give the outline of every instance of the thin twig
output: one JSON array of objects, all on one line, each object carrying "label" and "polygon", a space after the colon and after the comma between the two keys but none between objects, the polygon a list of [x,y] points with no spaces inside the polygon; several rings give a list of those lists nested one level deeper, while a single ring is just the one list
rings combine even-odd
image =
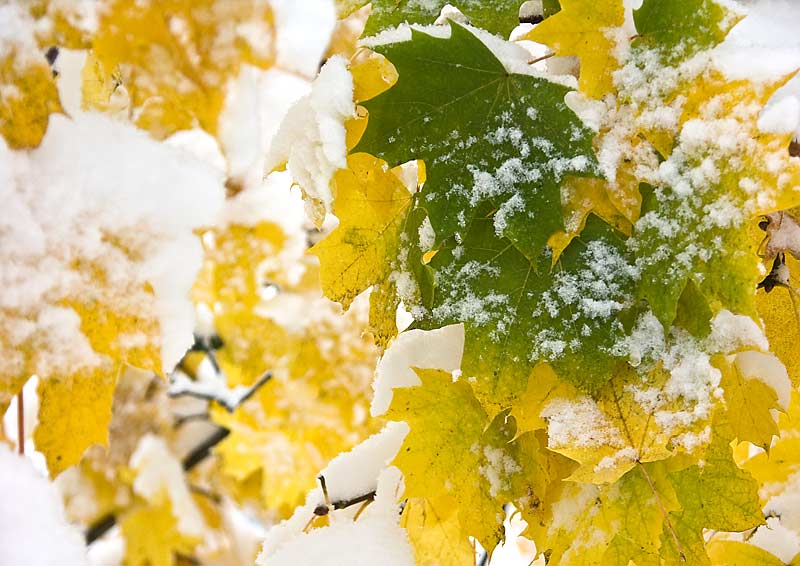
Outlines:
[{"label": "thin twig", "polygon": [[230,433],[229,429],[220,426],[218,429],[197,446],[188,454],[183,458],[182,465],[183,470],[188,472],[210,455],[210,450],[227,437]]},{"label": "thin twig", "polygon": [[211,418],[208,412],[203,412],[199,413],[192,413],[184,415],[180,415],[175,418],[174,428],[179,428],[188,422],[199,421],[207,421]]},{"label": "thin twig", "polygon": [[241,405],[248,400],[265,384],[272,378],[272,374],[269,370],[252,385],[242,393],[235,403],[231,403],[227,400],[208,392],[188,389],[180,389],[176,391],[168,391],[167,394],[170,398],[185,397],[191,397],[208,401],[215,401],[231,414]]},{"label": "thin twig", "polygon": [[544,60],[546,60],[555,56],[557,54],[554,52],[548,54],[528,61],[528,64],[531,65],[535,64]]},{"label": "thin twig", "polygon": [[[188,472],[210,455],[211,449],[224,439],[230,434],[230,430],[220,426],[218,429],[197,446],[188,454],[184,458],[182,462],[182,467],[184,471]],[[102,517],[89,527],[85,535],[86,544],[89,545],[98,539],[111,529],[116,524],[117,520],[115,513],[110,513]]]},{"label": "thin twig", "polygon": [[669,518],[668,513],[655,486],[653,481],[643,464],[639,461],[636,462],[642,472],[652,491],[656,499],[658,505],[666,523],[668,529],[672,537],[681,558],[681,561],[685,562],[686,558],[685,553]]},{"label": "thin twig", "polygon": [[23,389],[20,390],[17,396],[17,421],[18,453],[23,456],[25,452],[25,442],[24,419],[24,402]]}]

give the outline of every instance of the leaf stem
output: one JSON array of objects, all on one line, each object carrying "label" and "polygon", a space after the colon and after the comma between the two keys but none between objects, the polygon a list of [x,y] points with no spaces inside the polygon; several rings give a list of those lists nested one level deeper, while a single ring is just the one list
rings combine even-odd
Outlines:
[{"label": "leaf stem", "polygon": [[528,64],[531,65],[535,64],[544,60],[546,60],[555,56],[557,54],[554,52],[548,54],[528,61]]},{"label": "leaf stem", "polygon": [[24,402],[23,389],[21,389],[17,395],[17,426],[18,448],[18,452],[21,456],[25,454],[25,441],[24,418]]},{"label": "leaf stem", "polygon": [[679,553],[682,562],[686,562],[686,555],[671,522],[667,511],[663,503],[659,494],[656,489],[653,481],[643,464],[637,460],[637,464],[642,472],[652,491],[656,499],[658,505],[663,516],[674,543]]}]

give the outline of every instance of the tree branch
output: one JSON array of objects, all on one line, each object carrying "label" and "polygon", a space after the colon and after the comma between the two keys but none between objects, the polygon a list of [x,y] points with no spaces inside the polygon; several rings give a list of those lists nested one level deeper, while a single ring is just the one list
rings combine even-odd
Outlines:
[{"label": "tree branch", "polygon": [[230,414],[249,399],[265,384],[272,378],[272,374],[269,370],[261,376],[254,384],[246,388],[241,386],[230,390],[221,386],[217,388],[215,385],[191,380],[184,376],[179,374],[183,381],[173,381],[167,393],[169,397],[173,398],[185,396],[216,402],[226,409]]},{"label": "tree branch", "polygon": [[[211,449],[224,439],[230,434],[230,430],[223,427],[218,427],[218,429],[193,449],[190,453],[186,455],[182,461],[182,466],[183,470],[188,472],[210,455]],[[116,524],[117,518],[114,513],[110,513],[103,516],[90,526],[85,535],[86,544],[89,545],[105,534]]]}]

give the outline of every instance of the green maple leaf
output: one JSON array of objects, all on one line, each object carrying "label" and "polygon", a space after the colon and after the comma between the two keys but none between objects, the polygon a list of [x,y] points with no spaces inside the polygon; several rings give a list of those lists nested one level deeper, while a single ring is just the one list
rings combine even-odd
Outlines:
[{"label": "green maple leaf", "polygon": [[[677,318],[679,304],[687,284],[691,280],[705,299],[713,306],[744,314],[755,314],[753,289],[761,276],[758,269],[758,258],[750,248],[746,224],[738,222],[723,226],[710,221],[706,210],[712,203],[725,201],[724,187],[714,187],[712,191],[699,195],[679,196],[667,187],[644,193],[641,217],[628,244],[634,252],[641,277],[637,287],[637,295],[648,302],[653,312],[667,329]],[[699,310],[692,315],[699,324],[699,316],[708,317]],[[697,305],[699,298],[695,296],[693,300]]]},{"label": "green maple leaf", "polygon": [[634,20],[638,34],[637,43],[658,50],[667,64],[675,64],[687,59],[701,51],[712,48],[723,41],[729,31],[739,19],[714,0],[645,0],[640,9],[634,11]]},{"label": "green maple leaf", "polygon": [[364,36],[370,36],[391,27],[404,23],[432,24],[436,19],[445,5],[449,4],[459,9],[469,20],[472,25],[506,37],[519,23],[519,9],[523,0],[437,0],[421,2],[417,0],[372,0],[372,10],[364,32]]},{"label": "green maple leaf", "polygon": [[451,24],[451,38],[443,39],[412,30],[412,40],[375,48],[396,66],[400,79],[391,89],[364,104],[370,114],[366,131],[355,151],[365,151],[386,160],[392,166],[414,159],[425,160],[427,176],[420,203],[427,210],[439,244],[451,235],[463,232],[480,204],[489,201],[498,211],[494,218],[494,231],[509,238],[527,257],[538,258],[550,235],[562,228],[560,182],[565,175],[596,176],[597,166],[591,143],[593,135],[564,103],[567,88],[538,77],[509,73],[498,59],[478,38],[461,25]]},{"label": "green maple leaf", "polygon": [[465,322],[466,342],[462,368],[466,375],[476,378],[475,391],[482,401],[504,407],[525,390],[529,373],[538,362],[549,361],[560,376],[585,390],[596,390],[609,379],[620,360],[614,346],[625,336],[625,329],[616,315],[627,306],[636,275],[625,258],[624,242],[608,225],[594,215],[590,216],[582,235],[574,240],[551,269],[552,257],[547,251],[532,261],[516,249],[510,240],[496,236],[490,211],[487,206],[472,223],[462,241],[451,240],[431,261],[436,281],[432,301],[420,326],[434,328],[458,322]]}]

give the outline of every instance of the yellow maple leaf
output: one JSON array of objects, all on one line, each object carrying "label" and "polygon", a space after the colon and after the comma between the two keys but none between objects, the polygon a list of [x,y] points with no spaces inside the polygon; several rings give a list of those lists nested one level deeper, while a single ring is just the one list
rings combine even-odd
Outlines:
[{"label": "yellow maple leaf", "polygon": [[469,564],[474,561],[475,551],[469,540],[461,535],[457,512],[453,501],[445,497],[433,500],[413,498],[407,500],[403,512],[400,524],[406,531],[414,551],[415,565],[420,566],[441,566],[445,564]]},{"label": "yellow maple leaf", "polygon": [[85,450],[93,444],[107,444],[113,394],[117,378],[116,371],[106,364],[95,370],[90,369],[62,378],[53,378],[40,381],[38,391],[40,400],[39,423],[34,433],[34,440],[38,450],[44,454],[50,474],[54,477],[70,466],[78,463]]},{"label": "yellow maple leaf", "polygon": [[157,504],[141,503],[124,514],[120,520],[120,527],[126,542],[125,566],[172,566],[176,564],[175,552],[190,555],[201,540],[189,537],[180,532],[177,521],[173,514],[169,498],[164,498]]},{"label": "yellow maple leaf", "polygon": [[403,471],[406,489],[404,496],[411,498],[425,498],[435,494],[455,500],[462,539],[472,535],[491,553],[503,536],[503,503],[514,502],[521,507],[538,508],[537,498],[544,497],[552,472],[564,468],[558,456],[555,464],[550,462],[542,447],[542,440],[530,431],[517,436],[516,422],[506,409],[490,420],[465,380],[454,381],[450,373],[437,370],[416,369],[422,384],[416,387],[396,389],[387,417],[409,423],[410,431],[393,463]]},{"label": "yellow maple leaf", "polygon": [[[272,64],[275,57],[273,42],[274,26],[272,10],[268,4],[255,1],[230,2],[223,0],[171,0],[144,4],[133,0],[112,0],[101,14],[97,31],[92,42],[93,54],[107,73],[118,72],[131,98],[132,107],[137,113],[137,124],[158,138],[164,138],[178,130],[199,126],[213,135],[217,132],[218,118],[224,103],[227,80],[237,74],[242,62],[265,68]],[[251,41],[260,35],[265,41]]]},{"label": "yellow maple leaf", "polygon": [[561,11],[545,20],[522,38],[548,45],[560,56],[577,56],[580,60],[579,90],[593,98],[599,98],[613,90],[612,74],[619,64],[613,54],[615,43],[613,34],[624,22],[624,10],[621,0],[562,0]]},{"label": "yellow maple leaf", "polygon": [[628,564],[631,559],[637,564],[657,564],[660,548],[660,539],[665,523],[666,514],[680,508],[674,491],[668,479],[666,467],[662,462],[632,469],[617,483],[605,486],[561,481],[553,485],[540,520],[529,520],[528,532],[540,550],[548,550],[549,562],[563,566]]},{"label": "yellow maple leaf", "polygon": [[[730,416],[726,423],[731,429],[732,436],[740,441],[747,441],[768,450],[774,435],[778,434],[778,424],[769,411],[780,410],[777,393],[772,387],[763,381],[743,373],[743,367],[740,359],[731,363],[720,357],[715,361],[722,372],[721,386],[724,390],[727,412]],[[767,354],[754,352],[743,355],[762,356],[767,357]]]},{"label": "yellow maple leaf", "polygon": [[783,566],[783,562],[775,556],[767,551],[753,545],[733,540],[712,540],[706,547],[712,566]]},{"label": "yellow maple leaf", "polygon": [[30,148],[38,146],[46,131],[50,114],[62,111],[58,92],[53,78],[52,71],[43,55],[37,51],[31,53],[23,47],[11,46],[10,50],[0,59],[0,134],[13,149]]},{"label": "yellow maple leaf", "polygon": [[334,177],[334,212],[340,220],[340,224],[334,231],[311,250],[320,260],[320,271],[323,290],[326,296],[340,303],[347,309],[355,297],[370,286],[386,279],[394,268],[390,260],[398,255],[401,234],[404,228],[408,212],[413,203],[413,196],[396,175],[387,166],[385,162],[368,154],[359,153],[348,156],[348,168],[338,171]]}]

